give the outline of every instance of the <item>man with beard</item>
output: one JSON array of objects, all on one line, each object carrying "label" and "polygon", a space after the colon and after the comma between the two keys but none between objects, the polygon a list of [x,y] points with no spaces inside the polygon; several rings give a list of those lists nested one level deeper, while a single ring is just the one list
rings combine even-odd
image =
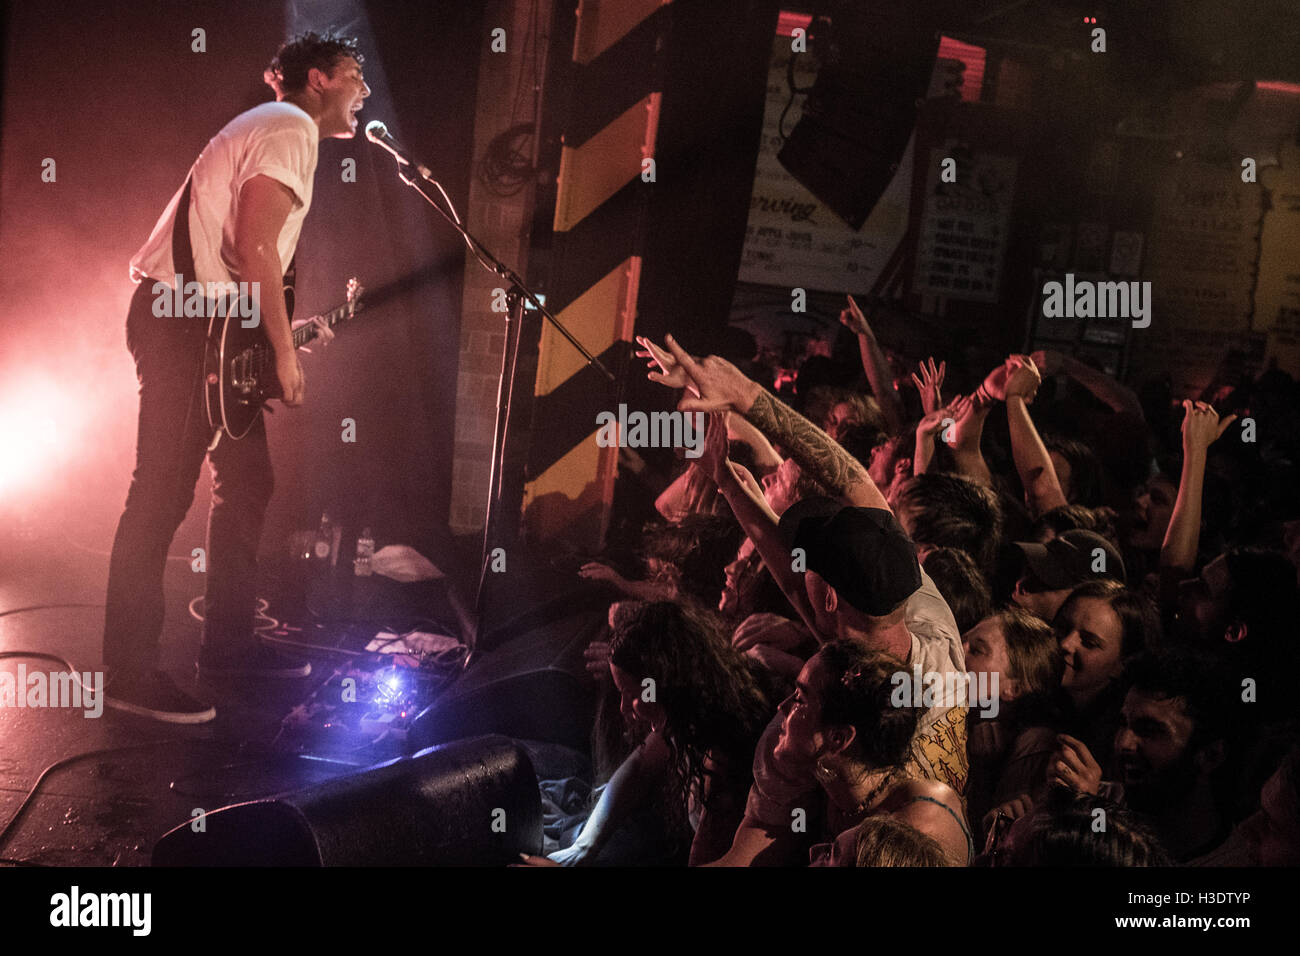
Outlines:
[{"label": "man with beard", "polygon": [[1206,853],[1225,840],[1231,823],[1221,810],[1215,788],[1216,776],[1228,756],[1227,725],[1233,686],[1223,668],[1211,667],[1198,654],[1168,653],[1140,657],[1130,670],[1131,682],[1122,710],[1122,722],[1115,739],[1115,762],[1127,806],[1146,816],[1171,858],[1180,862]]},{"label": "man with beard", "polygon": [[1266,723],[1287,720],[1295,709],[1289,681],[1300,664],[1300,648],[1293,635],[1294,609],[1299,598],[1293,565],[1280,553],[1251,547],[1239,547],[1230,549],[1205,565],[1197,577],[1185,579],[1178,587],[1177,613],[1170,628],[1179,640],[1222,659],[1239,682],[1246,677],[1255,680],[1259,712],[1246,715]]}]

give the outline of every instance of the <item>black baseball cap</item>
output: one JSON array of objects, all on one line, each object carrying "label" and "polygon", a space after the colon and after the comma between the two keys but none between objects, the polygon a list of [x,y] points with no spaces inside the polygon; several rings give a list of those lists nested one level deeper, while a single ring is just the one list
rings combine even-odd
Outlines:
[{"label": "black baseball cap", "polygon": [[887,615],[910,597],[921,585],[921,574],[914,544],[889,510],[848,506],[828,497],[811,497],[797,502],[785,511],[780,520],[780,532],[788,547],[804,549],[807,569],[814,571],[827,581],[845,601],[862,613],[877,617]]},{"label": "black baseball cap", "polygon": [[[1124,584],[1126,577],[1126,570],[1118,550],[1104,537],[1091,531],[1076,529],[1062,533],[1045,544],[1026,542],[1015,542],[1016,547],[1024,554],[1030,572],[1050,590],[1071,589],[1089,580],[1104,578],[1112,578]],[[1098,548],[1103,554],[1096,554]]]}]

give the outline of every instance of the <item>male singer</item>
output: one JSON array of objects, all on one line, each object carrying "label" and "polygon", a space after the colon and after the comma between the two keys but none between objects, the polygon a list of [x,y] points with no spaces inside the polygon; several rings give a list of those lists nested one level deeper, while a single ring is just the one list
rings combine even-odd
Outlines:
[{"label": "male singer", "polygon": [[213,501],[208,524],[203,636],[199,662],[200,677],[306,677],[311,665],[262,646],[253,632],[257,548],[274,481],[262,416],[240,441],[223,435],[214,448],[203,407],[202,360],[207,318],[160,317],[154,299],[171,293],[177,282],[240,282],[258,290],[259,319],[272,346],[285,406],[298,407],[304,400],[304,375],[294,350],[284,292],[304,218],[310,206],[320,139],[354,137],[364,99],[369,95],[355,39],[308,32],[282,45],[263,76],[277,98],[234,117],[205,147],[129,267],[137,287],[127,317],[127,343],[136,363],[140,394],[136,468],[114,541],[109,572],[104,638],[108,707],[175,724],[212,721],[216,709],[193,698],[157,668],[164,612],[163,579],[169,545],[191,502],[202,461],[209,456],[213,475]]}]

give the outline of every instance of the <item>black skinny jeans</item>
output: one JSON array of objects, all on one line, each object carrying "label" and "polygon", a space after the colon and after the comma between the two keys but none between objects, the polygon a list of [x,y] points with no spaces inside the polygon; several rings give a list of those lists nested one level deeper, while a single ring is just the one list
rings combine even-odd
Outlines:
[{"label": "black skinny jeans", "polygon": [[207,319],[153,316],[153,279],[142,280],[131,302],[126,325],[127,345],[135,360],[140,389],[136,467],[114,541],[108,579],[104,640],[104,662],[115,672],[141,673],[157,667],[164,612],[163,581],[169,547],[193,500],[201,463],[208,456],[213,477],[212,505],[208,519],[202,660],[212,663],[237,661],[258,647],[252,631],[257,570],[257,551],[266,509],[274,486],[263,416],[239,442],[224,435],[210,455],[206,452],[213,433],[206,424],[201,366]]}]

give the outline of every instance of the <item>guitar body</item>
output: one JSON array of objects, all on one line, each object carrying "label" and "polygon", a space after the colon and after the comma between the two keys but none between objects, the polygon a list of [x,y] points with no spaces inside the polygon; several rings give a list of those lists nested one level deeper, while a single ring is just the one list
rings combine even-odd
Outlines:
[{"label": "guitar body", "polygon": [[205,387],[207,416],[211,428],[223,430],[230,439],[239,439],[245,436],[254,424],[265,402],[279,396],[280,391],[274,363],[270,363],[269,375],[250,377],[245,370],[253,355],[272,354],[269,342],[260,324],[253,328],[243,328],[241,323],[245,320],[237,316],[213,317],[209,326],[205,360]]},{"label": "guitar body", "polygon": [[[213,317],[210,321],[205,347],[204,368],[205,406],[208,424],[234,441],[244,437],[253,426],[266,402],[282,395],[276,367],[275,355],[261,323],[249,328],[243,326],[248,321],[241,310],[235,314]],[[349,281],[347,303],[320,317],[330,326],[353,316],[359,309],[360,287],[355,278]],[[300,348],[316,336],[316,325],[308,324],[296,328],[292,334],[295,348]],[[285,296],[291,310],[292,300]]]}]

